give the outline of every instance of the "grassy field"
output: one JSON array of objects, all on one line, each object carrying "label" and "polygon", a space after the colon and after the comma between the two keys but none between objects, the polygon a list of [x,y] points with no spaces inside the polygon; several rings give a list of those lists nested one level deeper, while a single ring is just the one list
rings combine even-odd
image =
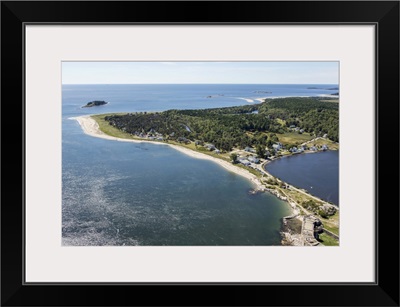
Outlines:
[{"label": "grassy field", "polygon": [[[104,120],[105,116],[109,115],[111,114],[101,114],[99,115],[93,115],[91,116],[98,124],[101,131],[108,135],[120,138],[131,139],[137,139],[139,138],[134,137],[130,134],[122,131],[108,124],[108,122]],[[113,113],[113,115],[117,114],[118,115],[124,115],[127,113]]]},{"label": "grassy field", "polygon": [[321,243],[326,246],[339,246],[339,241],[330,236],[325,233],[321,233],[319,237]]},{"label": "grassy field", "polygon": [[285,127],[286,125],[286,121],[279,118],[276,119],[276,120],[281,126]]},{"label": "grassy field", "polygon": [[332,216],[327,219],[321,218],[321,221],[326,229],[337,235],[339,235],[339,225],[340,215],[340,211],[337,211],[335,215]]},{"label": "grassy field", "polygon": [[323,100],[319,100],[322,102],[339,103],[339,99],[335,98],[337,99],[331,99]]},{"label": "grassy field", "polygon": [[327,145],[329,149],[336,150],[340,149],[339,148],[339,144],[328,139],[318,139],[311,143],[307,145],[310,146],[316,144],[314,145],[320,146],[325,144]]},{"label": "grassy field", "polygon": [[308,141],[312,139],[313,138],[310,134],[306,133],[300,134],[296,132],[286,132],[288,133],[280,134],[276,134],[280,142],[284,145],[297,145]]},{"label": "grassy field", "polygon": [[291,189],[288,189],[284,191],[295,201],[300,204],[302,204],[304,202],[309,200],[311,198],[305,194],[299,192]]}]

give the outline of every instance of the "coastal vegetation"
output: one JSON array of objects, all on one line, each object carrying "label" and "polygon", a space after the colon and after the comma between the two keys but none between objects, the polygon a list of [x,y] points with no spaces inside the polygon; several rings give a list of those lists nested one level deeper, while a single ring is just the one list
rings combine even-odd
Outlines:
[{"label": "coastal vegetation", "polygon": [[198,110],[173,110],[151,113],[143,112],[123,114],[111,114],[104,118],[110,125],[124,132],[139,137],[149,133],[161,140],[175,140],[179,142],[196,142],[210,143],[220,150],[228,152],[234,148],[241,148],[262,146],[267,147],[272,151],[274,143],[281,142],[285,145],[297,145],[303,142],[308,141],[315,137],[325,137],[334,142],[339,142],[338,129],[338,120],[339,116],[338,105],[324,102],[316,98],[282,98],[266,100],[260,104],[221,108]]},{"label": "coastal vegetation", "polygon": [[338,240],[337,240],[334,238],[325,233],[323,233],[319,235],[319,242],[326,246],[338,246],[339,244]]}]

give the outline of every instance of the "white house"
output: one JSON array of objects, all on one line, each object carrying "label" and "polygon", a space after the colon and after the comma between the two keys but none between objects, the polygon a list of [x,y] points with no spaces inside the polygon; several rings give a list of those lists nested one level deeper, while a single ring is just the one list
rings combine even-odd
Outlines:
[{"label": "white house", "polygon": [[260,160],[256,157],[252,156],[251,156],[246,159],[252,163],[257,163],[255,164],[259,163]]},{"label": "white house", "polygon": [[211,151],[216,149],[215,146],[216,145],[210,144],[205,144],[204,147]]},{"label": "white house", "polygon": [[282,143],[278,142],[278,143],[272,145],[273,149],[277,151],[282,149],[283,146]]},{"label": "white house", "polygon": [[250,147],[246,147],[245,150],[246,152],[250,152],[255,153],[256,151],[256,150]]},{"label": "white house", "polygon": [[238,159],[239,163],[240,163],[247,166],[251,165],[250,161],[249,161],[246,159],[240,158],[242,159]]}]

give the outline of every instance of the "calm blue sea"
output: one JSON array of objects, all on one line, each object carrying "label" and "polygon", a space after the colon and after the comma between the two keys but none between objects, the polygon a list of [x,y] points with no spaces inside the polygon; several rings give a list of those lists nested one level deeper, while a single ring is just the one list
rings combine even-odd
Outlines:
[{"label": "calm blue sea", "polygon": [[[267,193],[252,195],[248,192],[253,188],[249,181],[222,168],[213,162],[191,158],[166,146],[117,142],[91,137],[84,134],[76,121],[68,118],[81,115],[117,112],[158,111],[170,109],[190,109],[220,107],[256,103],[259,98],[282,96],[311,96],[328,95],[336,91],[326,89],[338,86],[333,84],[321,85],[201,85],[62,85],[62,245],[156,245],[280,245],[280,218],[291,213],[288,204]],[[80,108],[91,100],[105,100],[110,104],[93,108]],[[273,93],[258,93],[266,91]]]}]

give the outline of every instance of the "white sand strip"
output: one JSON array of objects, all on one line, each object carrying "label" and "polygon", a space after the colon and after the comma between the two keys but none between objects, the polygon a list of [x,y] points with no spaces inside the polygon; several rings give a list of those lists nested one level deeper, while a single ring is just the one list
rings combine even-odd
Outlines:
[{"label": "white sand strip", "polygon": [[257,98],[254,100],[261,102],[265,102],[263,101],[269,97],[264,97],[266,98]]},{"label": "white sand strip", "polygon": [[171,147],[177,150],[194,158],[209,160],[214,162],[218,164],[228,170],[234,173],[244,177],[249,180],[260,190],[264,190],[264,187],[256,176],[246,170],[239,167],[235,166],[229,162],[201,153],[176,145],[165,143],[143,140],[136,140],[119,138],[107,135],[100,130],[98,124],[94,119],[89,116],[82,116],[78,117],[73,117],[69,119],[77,120],[84,132],[89,135],[95,137],[111,140],[117,141],[137,143],[148,142],[154,144],[162,145],[166,145]]},{"label": "white sand strip", "polygon": [[247,98],[237,97],[237,99],[245,100],[246,102],[250,103],[254,103],[254,100],[252,99]]}]

